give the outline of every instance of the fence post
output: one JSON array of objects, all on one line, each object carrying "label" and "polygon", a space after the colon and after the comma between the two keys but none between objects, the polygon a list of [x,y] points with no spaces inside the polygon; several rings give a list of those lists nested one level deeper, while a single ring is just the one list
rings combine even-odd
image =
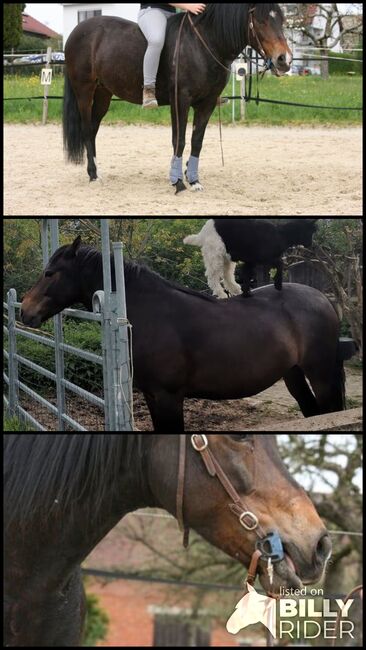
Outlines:
[{"label": "fence post", "polygon": [[116,318],[117,327],[115,331],[116,343],[115,391],[116,409],[118,431],[133,431],[133,414],[132,361],[131,357],[132,353],[132,345],[130,350],[129,326],[127,315],[125,285],[123,251],[123,243],[113,243],[115,265],[116,283]]},{"label": "fence post", "polygon": [[104,316],[105,308],[105,292],[99,289],[94,295],[92,300],[93,312],[101,315],[101,341],[103,364],[103,389],[104,401],[105,425],[104,427],[105,431],[113,431],[111,424],[112,417],[110,410],[110,383],[109,378],[110,374],[110,370],[108,366],[110,362],[108,355],[108,338],[110,335],[110,329]]},{"label": "fence post", "polygon": [[105,400],[109,415],[109,431],[116,431],[116,412],[114,402],[114,390],[113,385],[114,381],[113,374],[113,347],[112,328],[111,324],[112,318],[112,309],[111,305],[112,297],[112,285],[110,255],[110,245],[109,224],[108,219],[101,219],[102,250],[103,262],[104,309],[102,314],[103,318],[103,327],[106,347],[105,360],[106,367],[105,372],[105,378],[107,389],[105,396]]},{"label": "fence post", "polygon": [[[54,318],[55,355],[55,366],[56,382],[57,398],[58,420],[58,431],[64,431],[65,429],[63,415],[66,411],[66,403],[65,388],[62,380],[65,376],[64,367],[64,352],[62,348],[63,339],[62,320],[62,314],[58,314]],[[47,221],[50,226],[51,236],[51,249],[52,255],[59,247],[59,219],[48,219]]]},{"label": "fence post", "polygon": [[18,369],[18,363],[15,357],[17,350],[16,334],[15,330],[16,326],[16,319],[15,304],[17,301],[17,294],[15,289],[10,289],[7,295],[8,307],[8,335],[9,355],[8,366],[9,388],[9,415],[13,417],[17,415],[19,400],[19,391],[18,382],[19,378]]},{"label": "fence post", "polygon": [[[47,79],[47,83],[44,83],[44,93],[43,106],[42,125],[45,125],[47,121],[48,113],[48,98],[50,82],[49,84]],[[51,69],[50,62],[51,64],[52,54],[52,48],[48,46],[47,50],[46,61],[46,68],[47,70]]]}]

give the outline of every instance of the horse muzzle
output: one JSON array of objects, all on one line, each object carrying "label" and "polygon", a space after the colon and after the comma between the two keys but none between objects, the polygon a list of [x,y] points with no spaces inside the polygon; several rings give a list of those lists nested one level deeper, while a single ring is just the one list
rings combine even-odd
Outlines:
[{"label": "horse muzzle", "polygon": [[275,76],[280,77],[284,75],[290,71],[292,62],[292,55],[289,51],[281,54],[277,57],[272,58],[270,67],[271,71]]}]

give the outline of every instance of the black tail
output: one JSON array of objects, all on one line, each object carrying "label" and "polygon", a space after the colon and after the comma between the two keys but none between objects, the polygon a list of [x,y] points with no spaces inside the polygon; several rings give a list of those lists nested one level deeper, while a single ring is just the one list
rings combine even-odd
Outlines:
[{"label": "black tail", "polygon": [[338,358],[336,362],[336,366],[333,379],[332,386],[332,397],[333,403],[332,408],[334,412],[341,411],[346,409],[346,377],[344,367],[344,363],[342,359]]},{"label": "black tail", "polygon": [[64,148],[67,153],[68,160],[77,164],[83,163],[84,157],[84,142],[82,133],[81,118],[75,94],[66,71],[65,72],[64,97],[63,110],[63,134]]},{"label": "black tail", "polygon": [[338,358],[343,361],[349,360],[358,352],[359,348],[357,342],[353,339],[344,337],[339,339]]}]

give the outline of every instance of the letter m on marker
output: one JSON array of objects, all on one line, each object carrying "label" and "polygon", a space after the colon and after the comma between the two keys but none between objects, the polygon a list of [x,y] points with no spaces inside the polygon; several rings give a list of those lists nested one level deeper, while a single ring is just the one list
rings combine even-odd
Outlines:
[{"label": "letter m on marker", "polygon": [[44,68],[42,69],[41,78],[41,84],[44,85],[50,85],[52,81],[52,69],[50,68]]}]

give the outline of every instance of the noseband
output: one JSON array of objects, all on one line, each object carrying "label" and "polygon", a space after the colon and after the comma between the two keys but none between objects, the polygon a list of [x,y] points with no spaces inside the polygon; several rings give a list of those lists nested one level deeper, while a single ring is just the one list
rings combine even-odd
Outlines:
[{"label": "noseband", "polygon": [[[283,560],[285,556],[281,539],[277,531],[266,533],[259,524],[258,518],[247,506],[236,490],[209,447],[208,437],[204,435],[197,434],[190,436],[192,448],[200,455],[210,477],[218,479],[230,499],[228,506],[230,510],[238,519],[240,524],[246,531],[253,532],[257,535],[257,539],[248,574],[248,583],[254,584],[259,558],[267,562],[267,569],[271,584],[273,580],[273,568],[272,564]],[[189,537],[189,528],[184,521],[184,494],[186,474],[187,446],[187,435],[179,435],[179,459],[178,484],[176,506],[176,515],[181,529],[184,533],[184,546],[188,547]]]}]

